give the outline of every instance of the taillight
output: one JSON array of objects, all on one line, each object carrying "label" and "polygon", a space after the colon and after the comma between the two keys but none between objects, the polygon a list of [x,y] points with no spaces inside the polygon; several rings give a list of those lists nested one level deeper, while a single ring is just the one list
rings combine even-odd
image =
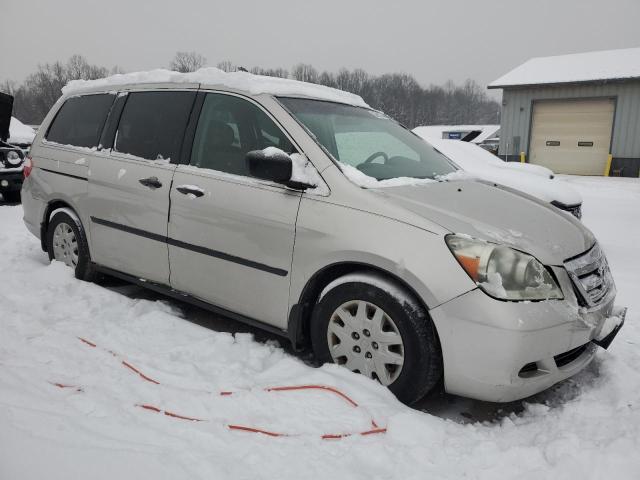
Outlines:
[{"label": "taillight", "polygon": [[33,168],[33,164],[31,156],[27,156],[24,165],[23,169],[23,173],[25,180],[31,173]]}]

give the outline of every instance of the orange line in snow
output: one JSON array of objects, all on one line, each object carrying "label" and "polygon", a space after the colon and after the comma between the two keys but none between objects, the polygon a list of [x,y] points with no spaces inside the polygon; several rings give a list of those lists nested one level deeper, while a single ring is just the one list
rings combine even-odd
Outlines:
[{"label": "orange line in snow", "polygon": [[[267,392],[279,392],[309,390],[321,390],[333,393],[346,401],[354,407],[360,406],[347,395],[333,387],[322,385],[311,385],[285,386],[268,387],[263,390]],[[375,434],[386,433],[387,429],[379,427],[373,418],[371,420],[372,429],[363,432],[336,434],[325,434],[320,437],[323,439],[339,439],[358,434],[363,436]],[[231,430],[244,431],[254,433],[258,433],[273,437],[284,437],[293,435],[282,433],[274,432],[258,428],[239,425],[230,424],[226,426]],[[203,422],[208,420],[185,416],[172,412],[160,409],[152,405],[146,404],[137,404],[136,406],[175,418],[191,421]],[[138,369],[124,360],[121,360],[122,365],[136,373],[146,381],[159,385],[159,382],[145,375]],[[81,337],[76,337],[80,340],[91,347],[95,347],[98,345]],[[75,386],[56,383],[52,384],[60,388],[72,388]],[[220,396],[229,396],[235,393],[232,391],[219,391]],[[78,391],[82,391],[81,387],[76,387]],[[109,351],[112,355],[117,356],[114,352]]]},{"label": "orange line in snow", "polygon": [[206,420],[180,415],[173,412],[168,411],[159,409],[159,408],[152,405],[146,404],[138,404],[136,406],[159,413],[163,413],[164,415],[176,418],[185,420],[201,422]]},{"label": "orange line in snow", "polygon": [[96,347],[96,344],[93,343],[81,337],[77,337],[79,340],[92,347]]},{"label": "orange line in snow", "polygon": [[160,383],[157,381],[145,375],[139,370],[130,364],[123,360],[121,361],[122,365],[123,365],[136,373],[145,380],[152,383],[159,385]]},{"label": "orange line in snow", "polygon": [[273,437],[282,437],[289,436],[288,434],[278,433],[252,427],[237,425],[230,424],[227,425],[229,429],[233,430],[248,431],[246,432],[258,433]]},{"label": "orange line in snow", "polygon": [[328,391],[333,393],[339,396],[355,407],[358,407],[358,404],[345,394],[336,389],[335,388],[323,385],[302,385],[298,386],[293,386],[271,387],[264,390],[269,391],[290,391],[301,390],[316,389]]}]

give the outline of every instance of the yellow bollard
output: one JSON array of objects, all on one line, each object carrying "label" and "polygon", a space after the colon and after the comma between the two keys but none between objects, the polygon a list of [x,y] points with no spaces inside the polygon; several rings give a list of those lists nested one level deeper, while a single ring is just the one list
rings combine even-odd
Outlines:
[{"label": "yellow bollard", "polygon": [[608,177],[610,175],[610,171],[612,162],[612,154],[609,154],[607,160],[604,173],[604,176]]},{"label": "yellow bollard", "polygon": [[525,163],[525,152],[521,151],[520,154],[520,163]]}]

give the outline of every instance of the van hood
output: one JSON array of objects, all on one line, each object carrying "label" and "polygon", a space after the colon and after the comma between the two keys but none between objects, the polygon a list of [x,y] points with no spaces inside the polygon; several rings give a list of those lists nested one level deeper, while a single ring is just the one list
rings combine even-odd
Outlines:
[{"label": "van hood", "polygon": [[491,242],[504,244],[533,255],[546,265],[561,265],[564,261],[589,249],[596,242],[593,234],[573,216],[535,198],[508,188],[480,181],[448,181],[416,186],[403,186],[375,189],[376,193],[395,205],[438,225],[451,232],[465,234]]}]

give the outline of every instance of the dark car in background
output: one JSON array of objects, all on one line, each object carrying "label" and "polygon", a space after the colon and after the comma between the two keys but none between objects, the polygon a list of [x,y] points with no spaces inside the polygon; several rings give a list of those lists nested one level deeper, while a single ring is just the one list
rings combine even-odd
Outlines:
[{"label": "dark car in background", "polygon": [[23,124],[17,119],[12,117],[13,97],[7,94],[0,93],[0,192],[5,202],[20,202],[20,191],[22,186],[24,162],[35,133],[32,128]]}]

